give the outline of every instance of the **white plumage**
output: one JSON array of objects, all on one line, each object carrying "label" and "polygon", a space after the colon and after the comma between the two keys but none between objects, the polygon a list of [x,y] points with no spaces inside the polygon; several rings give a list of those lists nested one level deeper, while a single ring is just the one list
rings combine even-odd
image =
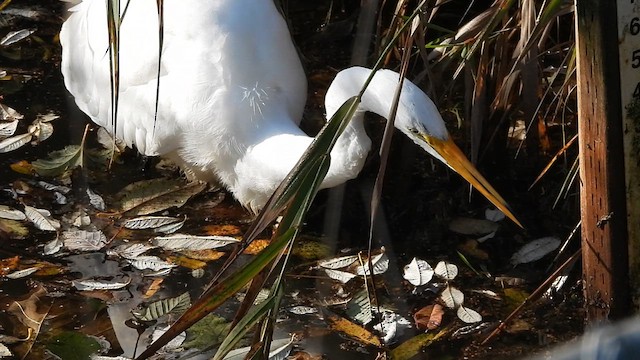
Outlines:
[{"label": "white plumage", "polygon": [[[271,0],[165,0],[163,42],[157,121],[154,126],[158,72],[158,18],[155,0],[130,1],[120,29],[120,92],[116,136],[145,155],[162,155],[175,161],[189,174],[205,181],[220,181],[245,207],[258,211],[295,164],[313,139],[298,128],[306,98],[306,78],[285,22]],[[67,89],[73,94],[80,109],[96,123],[112,132],[109,53],[105,0],[85,0],[74,7],[60,34],[62,46],[62,71]],[[417,86],[405,80],[395,126],[434,156],[461,174],[517,223],[504,201],[468,161],[451,140],[435,105]],[[321,187],[332,187],[358,175],[371,146],[362,123],[365,110],[387,117],[400,75],[390,70],[379,70],[363,98],[358,112],[338,141],[331,154],[331,167]],[[328,89],[325,102],[329,118],[345,100],[358,93],[371,70],[355,67],[341,71]]]}]

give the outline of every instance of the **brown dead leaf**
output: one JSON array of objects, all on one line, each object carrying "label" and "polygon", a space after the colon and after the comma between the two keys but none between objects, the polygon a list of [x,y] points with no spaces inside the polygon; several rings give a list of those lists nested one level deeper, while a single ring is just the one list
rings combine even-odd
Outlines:
[{"label": "brown dead leaf", "polygon": [[23,329],[19,329],[18,325],[15,330],[21,333],[11,334],[18,337],[24,337],[24,335],[29,335],[27,341],[15,349],[17,353],[23,356],[29,353],[40,331],[41,326],[50,309],[53,302],[45,298],[47,291],[41,286],[32,291],[27,299],[20,301],[14,301],[8,308],[8,313],[12,315],[19,323],[23,325]]},{"label": "brown dead leaf", "polygon": [[17,269],[20,260],[19,256],[14,256],[16,257],[7,258],[0,260],[0,276],[4,276],[12,272]]},{"label": "brown dead leaf", "polygon": [[183,267],[185,267],[192,270],[202,268],[206,266],[206,262],[188,257],[184,256],[169,256],[167,259],[168,261]]},{"label": "brown dead leaf", "polygon": [[458,246],[459,250],[466,255],[473,257],[480,260],[485,260],[485,261],[489,259],[489,254],[483,250],[478,248],[479,242],[473,239],[469,239],[462,244]]},{"label": "brown dead leaf", "polygon": [[324,310],[324,317],[330,328],[334,331],[340,332],[356,340],[365,345],[372,345],[378,347],[382,347],[382,344],[379,338],[371,332],[363,327],[344,318]]},{"label": "brown dead leaf", "polygon": [[34,173],[33,166],[29,162],[25,160],[22,160],[15,163],[10,164],[10,167],[14,172],[25,175],[30,175]]},{"label": "brown dead leaf", "polygon": [[243,253],[246,254],[251,255],[255,255],[262,251],[262,250],[268,246],[270,241],[265,239],[256,239],[245,249]]},{"label": "brown dead leaf", "polygon": [[215,225],[206,225],[203,229],[206,235],[220,236],[224,236],[241,237],[243,234],[243,230],[239,226],[231,224],[217,224]]},{"label": "brown dead leaf", "polygon": [[426,306],[417,311],[414,315],[414,320],[417,328],[421,330],[426,330],[424,329],[432,330],[436,329],[441,325],[444,313],[443,307],[439,304],[435,304]]},{"label": "brown dead leaf", "polygon": [[219,259],[227,253],[219,251],[212,249],[205,249],[203,250],[185,250],[179,251],[184,255],[192,259],[204,261],[214,261]]},{"label": "brown dead leaf", "polygon": [[156,278],[152,283],[144,294],[143,297],[146,299],[150,298],[158,292],[161,288],[161,284],[163,283],[164,279],[165,278]]}]

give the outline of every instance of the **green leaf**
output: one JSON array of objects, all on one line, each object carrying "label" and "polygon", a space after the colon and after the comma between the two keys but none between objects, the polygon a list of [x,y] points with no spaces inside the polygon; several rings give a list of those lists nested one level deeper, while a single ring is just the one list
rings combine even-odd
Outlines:
[{"label": "green leaf", "polygon": [[191,303],[190,293],[186,292],[177,297],[165,299],[154,302],[143,308],[132,311],[133,316],[137,319],[143,321],[152,321],[170,313],[181,313],[190,307]]},{"label": "green leaf", "polygon": [[99,351],[101,348],[100,344],[94,339],[81,333],[68,331],[69,332],[64,332],[52,338],[47,345],[48,350],[49,350],[63,360],[84,360],[89,359],[91,355]]},{"label": "green leaf", "polygon": [[79,145],[70,145],[60,150],[54,151],[48,154],[47,159],[39,159],[33,162],[32,165],[35,171],[42,176],[59,176],[70,170],[83,165],[83,147]]}]

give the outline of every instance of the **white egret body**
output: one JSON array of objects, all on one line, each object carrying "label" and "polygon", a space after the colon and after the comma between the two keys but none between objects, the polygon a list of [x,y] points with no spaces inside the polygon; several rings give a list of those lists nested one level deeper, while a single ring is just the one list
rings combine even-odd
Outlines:
[{"label": "white egret body", "polygon": [[[299,159],[313,139],[298,128],[306,98],[306,78],[285,22],[271,0],[164,0],[164,35],[158,97],[158,18],[155,0],[131,0],[120,29],[120,92],[116,136],[145,155],[162,155],[175,161],[189,174],[205,181],[220,181],[245,207],[258,211]],[[74,95],[77,105],[95,122],[113,133],[111,110],[109,48],[105,0],[85,0],[71,9],[72,14],[62,27],[60,38],[63,47],[62,68],[66,87]],[[469,162],[451,140],[440,115],[432,101],[414,84],[405,80],[395,126],[428,152],[459,173],[516,222],[506,203]],[[339,139],[331,153],[331,165],[322,187],[332,187],[355,177],[361,170],[371,145],[362,124],[364,111],[372,111],[384,117],[388,115],[400,75],[388,69],[377,72],[363,97],[359,110]],[[358,93],[370,70],[357,67],[341,71],[328,89],[325,101],[328,118],[332,115],[344,101]],[[160,104],[154,126],[156,98]]]}]

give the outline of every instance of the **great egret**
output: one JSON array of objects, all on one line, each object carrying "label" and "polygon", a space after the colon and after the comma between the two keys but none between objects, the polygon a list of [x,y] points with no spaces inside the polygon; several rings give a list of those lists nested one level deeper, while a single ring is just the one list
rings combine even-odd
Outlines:
[{"label": "great egret", "polygon": [[[258,211],[295,164],[313,139],[298,128],[306,98],[306,78],[285,22],[271,0],[168,0],[164,2],[164,40],[158,81],[158,14],[155,0],[130,1],[120,28],[120,86],[118,119],[115,136],[145,155],[160,155],[174,160],[189,174],[199,179],[221,182],[247,209]],[[105,0],[84,0],[73,8],[60,33],[62,48],[62,71],[67,89],[72,93],[78,106],[96,123],[113,132],[111,121],[110,62]],[[413,83],[404,80],[395,126],[418,145],[460,174],[514,221],[518,223],[503,199],[479,173],[452,141],[433,102]],[[332,187],[356,177],[372,145],[363,128],[363,113],[367,110],[387,117],[400,75],[390,70],[379,70],[364,95],[359,110],[331,152],[331,165],[321,187]],[[357,67],[340,71],[328,90],[325,101],[327,116],[331,116],[345,100],[358,93],[371,70]],[[154,124],[156,98],[160,104]]]}]

